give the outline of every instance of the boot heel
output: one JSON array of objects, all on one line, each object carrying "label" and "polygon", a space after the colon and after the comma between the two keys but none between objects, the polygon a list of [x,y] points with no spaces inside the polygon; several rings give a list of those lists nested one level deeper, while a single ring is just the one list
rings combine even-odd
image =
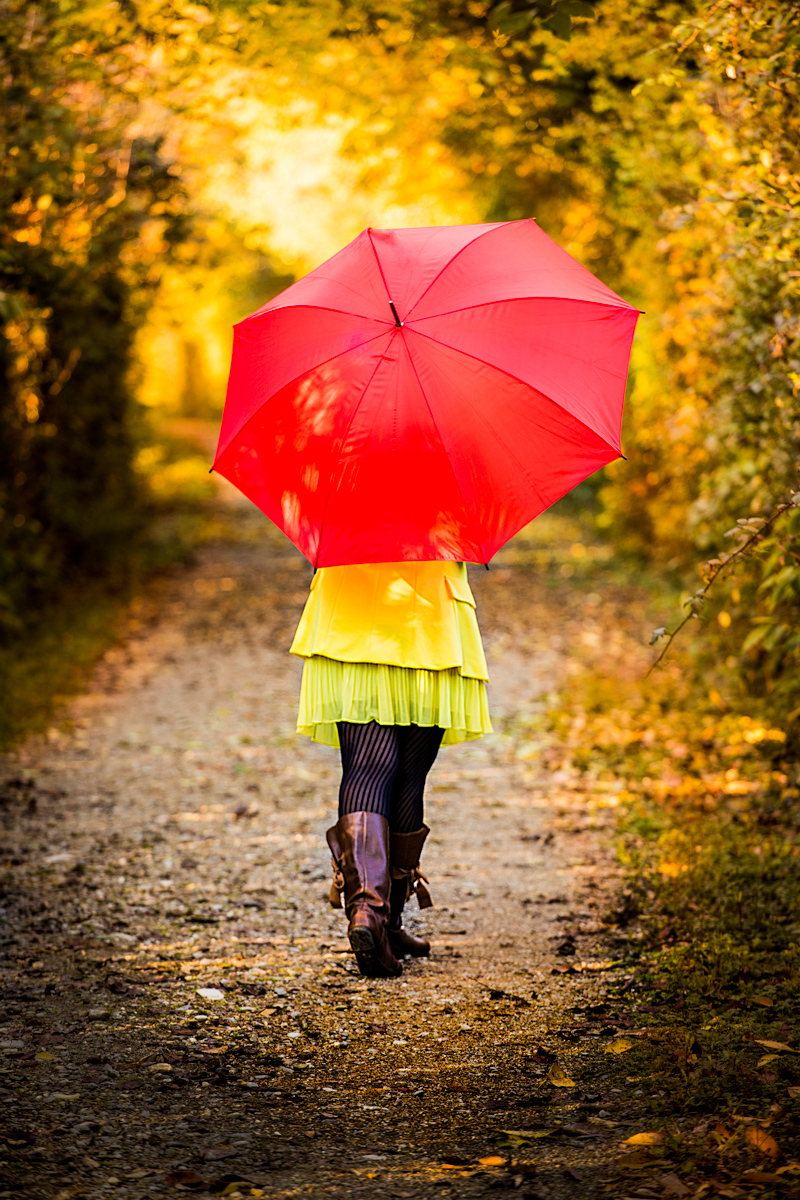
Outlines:
[{"label": "boot heel", "polygon": [[352,949],[357,956],[365,956],[374,957],[375,953],[375,942],[372,933],[367,928],[361,927],[356,927],[351,930],[349,934],[349,940]]},{"label": "boot heel", "polygon": [[366,977],[377,978],[390,978],[399,976],[402,972],[402,965],[393,958],[394,968],[390,967],[386,960],[387,955],[381,955],[377,942],[371,930],[362,926],[357,926],[349,931],[348,936],[351,948],[354,952],[360,973]]}]

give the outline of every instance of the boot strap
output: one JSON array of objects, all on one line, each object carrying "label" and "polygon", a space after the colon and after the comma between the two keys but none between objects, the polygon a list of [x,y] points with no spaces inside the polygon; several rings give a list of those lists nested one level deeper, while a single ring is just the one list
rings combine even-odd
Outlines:
[{"label": "boot strap", "polygon": [[329,898],[331,907],[340,909],[343,907],[342,900],[342,894],[344,890],[345,884],[344,876],[335,859],[332,856],[333,878],[330,887]]},{"label": "boot strap", "polygon": [[405,902],[408,902],[412,895],[416,895],[420,910],[434,905],[427,885],[429,881],[417,866],[409,869],[392,867],[391,872],[392,878],[397,880],[406,879],[406,889]]}]

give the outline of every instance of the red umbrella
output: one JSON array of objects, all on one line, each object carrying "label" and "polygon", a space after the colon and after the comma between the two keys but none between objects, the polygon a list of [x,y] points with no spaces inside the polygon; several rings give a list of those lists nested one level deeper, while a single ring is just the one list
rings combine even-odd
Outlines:
[{"label": "red umbrella", "polygon": [[510,223],[390,230],[367,229],[345,248],[235,327],[232,367],[214,467],[265,512],[315,565],[414,560],[487,561],[513,534],[600,467],[620,456],[620,428],[630,349],[638,313],[543,233],[531,219]]}]

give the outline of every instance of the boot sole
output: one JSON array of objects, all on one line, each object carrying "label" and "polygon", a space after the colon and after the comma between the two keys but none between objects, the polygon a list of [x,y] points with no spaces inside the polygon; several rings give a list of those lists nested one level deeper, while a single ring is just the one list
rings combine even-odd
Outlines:
[{"label": "boot sole", "polygon": [[396,973],[389,971],[380,961],[373,936],[367,928],[357,927],[348,934],[350,945],[355,955],[359,969],[362,975],[375,978],[386,978],[395,977],[402,972],[402,968]]}]

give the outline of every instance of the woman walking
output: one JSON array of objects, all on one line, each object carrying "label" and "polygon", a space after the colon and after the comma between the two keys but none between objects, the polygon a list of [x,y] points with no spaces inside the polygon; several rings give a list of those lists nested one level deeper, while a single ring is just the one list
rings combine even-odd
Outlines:
[{"label": "woman walking", "polygon": [[441,745],[456,744],[491,731],[486,693],[487,667],[464,563],[435,561],[386,563],[327,567],[317,571],[290,651],[304,660],[297,731],[340,750],[342,763],[338,822],[326,833],[335,868],[330,901],[338,908],[344,900],[349,940],[363,975],[389,977],[401,975],[403,956],[427,956],[431,946],[402,928],[402,912],[413,893],[422,908],[432,903],[418,866],[429,828],[423,823],[425,780]]}]

